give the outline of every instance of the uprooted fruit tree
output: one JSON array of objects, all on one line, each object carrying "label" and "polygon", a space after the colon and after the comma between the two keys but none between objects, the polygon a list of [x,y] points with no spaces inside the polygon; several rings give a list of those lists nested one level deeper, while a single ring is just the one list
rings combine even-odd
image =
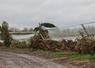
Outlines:
[{"label": "uprooted fruit tree", "polygon": [[64,40],[61,42],[63,46],[62,45],[63,49],[63,50],[68,51],[74,51],[78,52],[82,54],[88,54],[86,53],[93,54],[95,53],[95,39],[90,37],[83,37],[80,39],[75,40],[77,41],[67,40],[68,41]]},{"label": "uprooted fruit tree", "polygon": [[54,50],[52,51],[59,49],[61,49],[61,43],[57,41],[51,40],[48,34],[48,30],[40,29],[38,33],[36,31],[37,35],[36,33],[33,38],[31,40],[31,47],[37,49],[51,50]]},{"label": "uprooted fruit tree", "polygon": [[[53,51],[56,50],[61,49],[62,46],[60,42],[56,41],[50,39],[49,34],[47,29],[43,29],[41,24],[37,29],[37,30],[34,36],[31,40],[31,47],[37,49],[51,50]],[[48,24],[47,22],[46,24]],[[50,23],[49,25],[51,25]],[[53,27],[55,27],[54,25]],[[45,24],[45,26],[46,26],[46,25]]]},{"label": "uprooted fruit tree", "polygon": [[85,36],[87,37],[82,37],[82,38],[77,40],[77,43],[75,47],[75,50],[78,51],[78,52],[83,54],[86,53],[94,54],[95,52],[95,38],[90,36]]},{"label": "uprooted fruit tree", "polygon": [[76,51],[83,54],[87,54],[87,53],[91,54],[95,54],[95,36],[93,35],[88,35],[90,34],[86,35],[82,33],[81,34],[81,38],[77,39],[75,40],[77,41],[67,40],[62,40],[61,44],[62,43],[63,50],[68,51]]}]

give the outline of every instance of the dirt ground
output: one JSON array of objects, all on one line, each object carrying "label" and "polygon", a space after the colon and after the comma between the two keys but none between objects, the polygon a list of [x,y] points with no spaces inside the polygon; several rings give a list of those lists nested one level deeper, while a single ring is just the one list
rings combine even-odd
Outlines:
[{"label": "dirt ground", "polygon": [[92,60],[77,60],[71,61],[66,57],[64,57],[60,59],[54,59],[53,62],[59,63],[59,64],[67,66],[69,65],[69,68],[72,68],[72,66],[76,68],[95,68],[95,61],[94,60],[90,61]]},{"label": "dirt ground", "polygon": [[48,57],[48,52],[39,51],[35,51],[27,53],[17,53],[5,51],[0,51],[0,68],[95,68],[95,62],[93,59],[92,61],[88,60],[77,60],[73,61],[69,60],[69,58],[68,57],[56,58],[50,59],[52,58]]},{"label": "dirt ground", "polygon": [[36,57],[31,55],[25,54],[19,54],[8,52],[0,52],[0,68],[68,68],[62,65],[51,62],[48,60]]},{"label": "dirt ground", "polygon": [[66,57],[55,58],[51,58],[48,56],[48,52],[46,51],[47,52],[43,51],[45,52],[41,51],[35,51],[30,54],[32,55],[43,58],[48,59],[48,60],[56,63],[59,64],[63,65],[67,68],[95,68],[95,60],[71,60],[70,58]]}]

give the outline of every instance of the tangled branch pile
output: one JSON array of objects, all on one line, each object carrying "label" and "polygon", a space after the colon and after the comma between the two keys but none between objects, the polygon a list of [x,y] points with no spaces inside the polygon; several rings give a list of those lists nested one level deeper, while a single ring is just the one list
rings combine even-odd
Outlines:
[{"label": "tangled branch pile", "polygon": [[50,39],[48,33],[48,31],[46,30],[40,30],[40,33],[36,34],[31,40],[32,44],[31,42],[31,47],[34,48],[39,49],[50,50],[54,50],[52,51],[59,49],[61,49],[61,43],[57,41],[51,40]]},{"label": "tangled branch pile", "polygon": [[32,44],[31,42],[31,47],[37,49],[52,50],[52,51],[57,50],[73,51],[76,51],[80,53],[88,53],[92,54],[95,53],[95,40],[94,36],[88,36],[88,33],[86,37],[83,33],[80,33],[81,37],[81,39],[77,39],[76,41],[68,40],[63,40],[60,42],[52,40],[50,40],[50,38],[48,34],[48,31],[46,30],[42,30],[44,29],[39,28],[39,32],[40,33],[36,34],[35,35],[31,40]]},{"label": "tangled branch pile", "polygon": [[87,37],[83,37],[80,39],[75,40],[77,41],[67,40],[69,41],[64,40],[61,42],[63,45],[63,50],[70,51],[76,51],[80,53],[85,54],[90,53],[91,54],[95,53],[95,39],[94,38],[90,36],[85,36]]},{"label": "tangled branch pile", "polygon": [[75,40],[77,41],[68,40],[64,40],[60,42],[52,40],[43,40],[40,35],[36,36],[36,35],[32,38],[31,43],[32,41],[31,47],[39,49],[52,50],[57,50],[58,49],[68,51],[76,51],[80,53],[88,53],[92,54],[95,53],[95,39],[92,37],[83,37],[80,39]]}]

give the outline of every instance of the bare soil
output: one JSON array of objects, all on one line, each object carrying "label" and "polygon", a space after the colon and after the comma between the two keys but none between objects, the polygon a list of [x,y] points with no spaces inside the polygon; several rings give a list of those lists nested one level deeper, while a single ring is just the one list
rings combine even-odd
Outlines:
[{"label": "bare soil", "polygon": [[79,68],[95,68],[95,60],[73,60],[73,61],[66,57],[62,57],[64,58],[53,59],[52,61],[58,63],[62,65],[69,66],[69,68],[74,68],[72,67]]},{"label": "bare soil", "polygon": [[17,52],[6,51],[2,51],[4,50],[0,51],[0,68],[95,68],[95,60],[69,60],[71,59],[67,57],[55,58],[50,58],[48,54],[50,52],[44,51],[37,50],[39,51],[25,52],[27,51],[23,52],[21,51],[20,53],[16,51]]},{"label": "bare soil", "polygon": [[51,62],[48,60],[36,57],[31,55],[25,54],[15,54],[17,53],[6,52],[0,51],[0,68],[68,68],[62,65],[58,64],[57,64],[53,62]]}]

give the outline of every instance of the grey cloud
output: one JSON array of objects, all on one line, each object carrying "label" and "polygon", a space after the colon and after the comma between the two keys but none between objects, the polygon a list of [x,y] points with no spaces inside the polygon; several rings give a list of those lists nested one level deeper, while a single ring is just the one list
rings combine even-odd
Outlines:
[{"label": "grey cloud", "polygon": [[14,25],[18,26],[16,25],[20,26],[19,25],[25,26],[32,25],[34,26],[38,24],[38,22],[42,22],[44,21],[48,22],[52,22],[60,27],[63,27],[63,25],[69,25],[74,24],[87,22],[95,19],[95,0],[0,0],[0,20],[4,20],[8,21],[11,25],[16,26]]}]

